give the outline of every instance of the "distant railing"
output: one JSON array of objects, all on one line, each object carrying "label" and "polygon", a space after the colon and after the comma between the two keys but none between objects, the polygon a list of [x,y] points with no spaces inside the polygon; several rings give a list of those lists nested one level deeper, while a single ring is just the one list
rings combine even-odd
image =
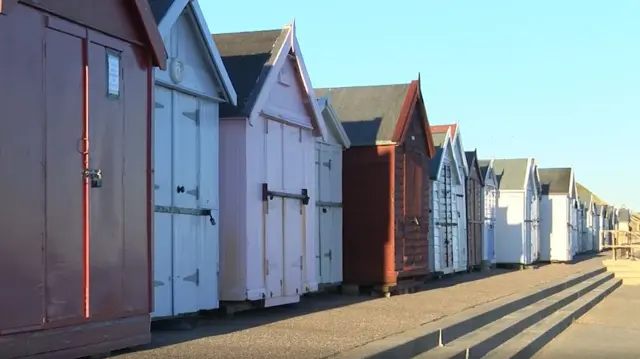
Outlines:
[{"label": "distant railing", "polygon": [[[627,230],[603,230],[604,238],[600,238],[600,240],[605,242],[601,244],[603,249],[612,249],[612,260],[623,259],[635,259],[636,257],[635,253],[636,249],[640,249],[640,232],[634,232]],[[610,239],[610,243],[607,243],[607,239]]]}]

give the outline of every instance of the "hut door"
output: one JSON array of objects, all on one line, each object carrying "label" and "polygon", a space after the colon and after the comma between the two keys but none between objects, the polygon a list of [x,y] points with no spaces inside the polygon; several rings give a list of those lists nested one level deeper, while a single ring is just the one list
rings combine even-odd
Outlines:
[{"label": "hut door", "polygon": [[306,249],[306,207],[299,197],[305,186],[305,169],[309,168],[305,160],[311,153],[305,153],[306,148],[300,128],[264,118],[266,147],[265,156],[266,182],[263,186],[263,195],[267,200],[267,207],[264,213],[265,276],[266,282],[265,307],[299,301],[302,290],[304,260],[303,255]]},{"label": "hut door", "polygon": [[422,268],[427,265],[428,253],[427,254],[428,240],[424,227],[428,226],[428,219],[423,217],[423,202],[424,198],[422,157],[420,153],[415,151],[407,150],[406,156],[405,175],[405,214],[404,223],[405,233],[402,251],[404,255],[401,269],[408,270]]},{"label": "hut door", "polygon": [[439,215],[441,256],[440,262],[442,263],[441,270],[446,273],[453,272],[454,254],[454,237],[458,228],[455,226],[454,211],[453,209],[455,196],[453,192],[452,175],[451,166],[448,164],[443,164],[443,174],[438,183],[440,187],[438,193],[440,197],[439,202]]},{"label": "hut door", "polygon": [[324,284],[333,283],[341,281],[341,261],[342,237],[340,219],[341,221],[341,173],[341,149],[324,144],[317,144],[316,151],[317,190],[316,197],[317,224],[318,228],[316,245],[317,249],[317,270],[318,283]]}]

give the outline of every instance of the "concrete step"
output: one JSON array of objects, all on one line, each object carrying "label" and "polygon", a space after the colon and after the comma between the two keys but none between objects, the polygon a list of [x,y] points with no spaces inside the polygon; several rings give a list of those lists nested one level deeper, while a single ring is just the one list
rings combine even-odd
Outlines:
[{"label": "concrete step", "polygon": [[[623,277],[622,280],[623,285],[628,286],[636,286],[640,285],[640,277],[631,278]],[[618,277],[617,274],[616,277]]]},{"label": "concrete step", "polygon": [[640,278],[640,271],[624,270],[618,270],[616,271],[609,271],[609,273],[613,273],[614,274],[616,278],[626,279],[627,278]]},{"label": "concrete step", "polygon": [[435,348],[415,357],[421,359],[438,358],[436,359],[480,358],[507,341],[519,333],[551,315],[602,284],[614,278],[613,274],[604,272],[566,289],[514,312],[442,346]]},{"label": "concrete step", "polygon": [[332,358],[348,359],[353,358],[386,359],[411,358],[443,344],[449,343],[510,314],[578,284],[589,280],[606,272],[605,267],[591,269],[575,275],[503,297],[498,299],[425,324],[419,327],[378,340],[363,345],[336,355]]},{"label": "concrete step", "polygon": [[555,313],[515,336],[487,354],[484,358],[491,359],[521,359],[530,358],[581,316],[611,293],[621,285],[622,280],[613,278],[606,281],[599,286]]}]

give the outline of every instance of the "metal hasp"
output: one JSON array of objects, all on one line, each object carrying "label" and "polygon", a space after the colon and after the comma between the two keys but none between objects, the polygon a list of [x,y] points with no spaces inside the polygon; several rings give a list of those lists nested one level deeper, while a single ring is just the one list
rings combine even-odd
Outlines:
[{"label": "metal hasp", "polygon": [[98,188],[102,187],[102,173],[101,169],[84,168],[83,172],[83,176],[84,178],[89,180],[91,189],[92,188]]},{"label": "metal hasp", "polygon": [[158,213],[179,214],[183,215],[202,216],[208,216],[211,224],[215,226],[217,224],[215,219],[212,215],[212,210],[208,209],[185,208],[181,207],[174,206],[170,206],[154,205],[154,211]]},{"label": "metal hasp", "polygon": [[268,188],[268,184],[263,182],[262,187],[262,198],[263,202],[268,202],[266,201],[271,200],[275,197],[288,198],[293,199],[297,199],[301,201],[303,205],[308,205],[310,201],[310,197],[308,195],[308,190],[303,188],[301,191],[301,194],[289,193],[285,192],[271,191]]}]

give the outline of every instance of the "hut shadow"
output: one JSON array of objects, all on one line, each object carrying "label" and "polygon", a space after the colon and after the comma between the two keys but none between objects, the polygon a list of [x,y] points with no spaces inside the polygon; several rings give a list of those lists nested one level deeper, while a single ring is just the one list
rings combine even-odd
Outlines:
[{"label": "hut shadow", "polygon": [[180,319],[152,322],[152,342],[147,345],[113,352],[112,356],[149,351],[155,349],[205,338],[224,335],[278,322],[297,317],[360,303],[375,299],[375,297],[353,296],[348,296],[336,294],[323,294],[319,295],[304,296],[299,303],[267,308],[263,308],[236,313],[232,316],[226,316],[220,311],[214,311]]}]

